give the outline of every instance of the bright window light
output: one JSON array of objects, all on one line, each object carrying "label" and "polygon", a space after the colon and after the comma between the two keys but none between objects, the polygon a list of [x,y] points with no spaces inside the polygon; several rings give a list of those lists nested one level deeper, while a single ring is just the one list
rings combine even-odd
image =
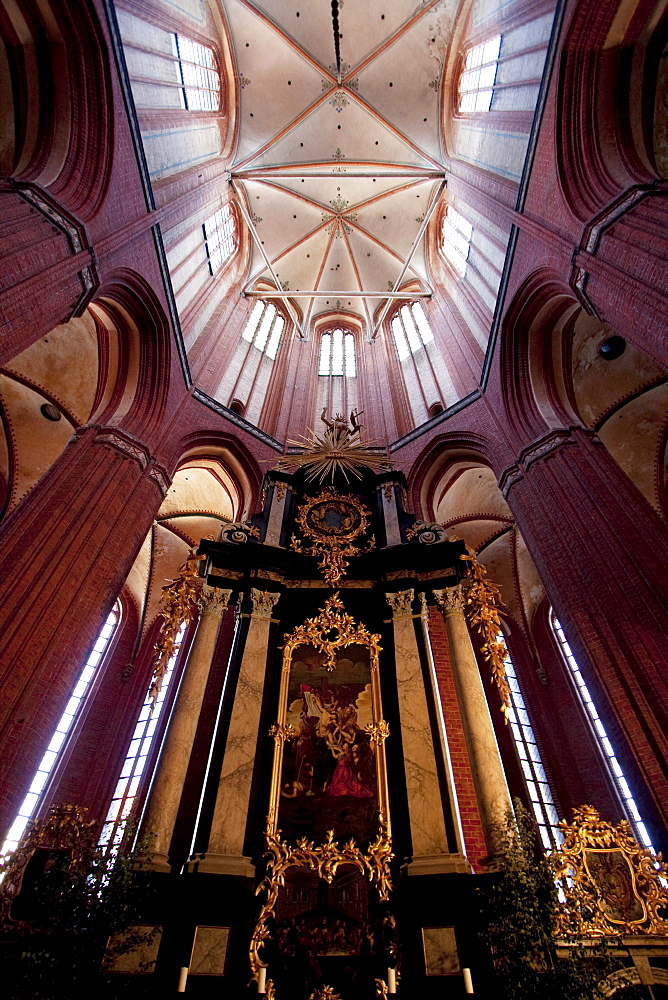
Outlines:
[{"label": "bright window light", "polygon": [[78,712],[89,690],[94,677],[120,621],[121,611],[118,601],[107,618],[99,634],[73,689],[46,751],[33,778],[29,790],[9,831],[2,848],[2,854],[6,854],[15,850],[29,822],[35,814],[47,782],[61,754]]},{"label": "bright window light", "polygon": [[[512,660],[508,654],[504,662],[506,675],[510,689],[510,708],[508,717],[529,797],[543,847],[548,851],[552,850],[563,841],[563,835],[558,827],[559,819],[540,753]],[[499,640],[504,639],[503,635],[499,635]]]},{"label": "bright window light", "polygon": [[263,351],[268,358],[275,360],[285,324],[284,318],[272,304],[259,300],[255,305],[250,315],[242,334],[242,339],[251,342],[258,350]]},{"label": "bright window light", "polygon": [[418,351],[421,347],[434,339],[433,334],[423,309],[419,302],[415,302],[402,307],[392,321],[391,326],[398,354],[399,360],[403,361],[412,353]]},{"label": "bright window light", "polygon": [[161,715],[187,624],[183,623],[179,628],[175,641],[175,650],[169,660],[159,693],[154,702],[150,695],[150,687],[139,715],[125,760],[100,837],[100,844],[117,847],[122,841],[127,823],[134,804],[150,750]]},{"label": "bright window light", "polygon": [[356,360],[354,336],[341,329],[335,329],[333,332],[322,334],[319,367],[319,376],[337,376],[356,377]]},{"label": "bright window light", "polygon": [[492,102],[497,71],[497,63],[501,46],[501,36],[499,35],[470,49],[467,54],[464,70],[460,79],[459,89],[460,99],[459,112],[486,112],[490,110]]},{"label": "bright window light", "polygon": [[228,203],[221,209],[214,213],[202,226],[205,248],[207,256],[210,274],[214,275],[232,255],[236,248],[236,228],[234,216]]},{"label": "bright window light", "polygon": [[628,813],[630,821],[639,842],[653,853],[656,853],[622,770],[576,660],[573,654],[562,627],[553,610],[550,614],[550,622],[564,659],[571,671],[577,690],[591,722],[594,733],[608,763],[609,768]]},{"label": "bright window light", "polygon": [[172,34],[172,48],[177,64],[177,72],[180,84],[180,93],[181,105],[184,110],[197,111],[218,111],[220,103],[220,79],[215,67],[213,50],[182,35]]},{"label": "bright window light", "polygon": [[441,239],[441,251],[446,258],[461,277],[465,276],[470,249],[473,227],[452,207],[448,206],[442,222]]}]

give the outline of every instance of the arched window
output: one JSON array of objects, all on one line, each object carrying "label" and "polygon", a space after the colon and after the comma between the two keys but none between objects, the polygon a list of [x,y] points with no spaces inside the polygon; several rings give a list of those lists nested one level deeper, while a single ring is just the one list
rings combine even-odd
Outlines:
[{"label": "arched window", "polygon": [[271,360],[275,360],[285,324],[285,319],[273,304],[258,300],[251,313],[242,334],[242,339],[251,342],[255,348],[262,352]]},{"label": "arched window", "polygon": [[494,94],[494,86],[496,81],[498,60],[501,47],[501,36],[497,35],[487,41],[472,47],[467,53],[464,70],[461,76],[459,86],[459,112],[486,112],[490,110]]},{"label": "arched window", "polygon": [[108,650],[121,618],[121,605],[117,602],[104,623],[83,668],[71,693],[69,700],[53,734],[47,749],[32,780],[29,790],[9,831],[2,848],[2,854],[14,851],[28,823],[35,814],[42,798],[48,781],[63,751],[74,722],[89,691],[94,678]]},{"label": "arched window", "polygon": [[434,339],[432,331],[422,307],[418,301],[401,308],[392,321],[391,326],[400,361],[406,359],[410,354],[415,352]]},{"label": "arched window", "polygon": [[[558,828],[559,819],[534,732],[511,657],[509,652],[504,662],[506,675],[510,689],[510,709],[508,717],[529,797],[543,846],[547,850],[551,850],[563,841],[563,835]],[[498,639],[505,639],[502,633]]]},{"label": "arched window", "polygon": [[220,78],[215,66],[213,50],[175,32],[172,37],[172,47],[176,62],[177,77],[180,85],[179,91],[181,106],[184,110],[197,111],[218,111],[220,103]]},{"label": "arched window", "polygon": [[330,332],[323,334],[321,340],[319,371],[319,376],[338,376],[355,377],[357,373],[354,336],[342,329],[338,328]]},{"label": "arched window", "polygon": [[233,254],[236,248],[236,225],[234,215],[228,202],[224,207],[213,214],[202,226],[204,242],[210,274],[213,276],[215,272],[219,270]]},{"label": "arched window", "polygon": [[550,610],[550,623],[563,659],[570,671],[582,704],[589,718],[594,733],[618,790],[624,803],[636,835],[641,844],[655,853],[648,833],[604,726],[561,625],[553,609]]},{"label": "arched window", "polygon": [[448,206],[442,220],[441,239],[440,249],[444,256],[462,278],[465,274],[471,247],[471,240],[473,232],[473,226],[458,212],[452,206]]},{"label": "arched window", "polygon": [[150,695],[150,686],[140,712],[108,813],[101,833],[100,844],[116,846],[122,841],[129,816],[133,808],[147,760],[161,715],[179,653],[186,627],[184,622],[177,632],[174,650],[169,660],[159,693],[155,701]]}]

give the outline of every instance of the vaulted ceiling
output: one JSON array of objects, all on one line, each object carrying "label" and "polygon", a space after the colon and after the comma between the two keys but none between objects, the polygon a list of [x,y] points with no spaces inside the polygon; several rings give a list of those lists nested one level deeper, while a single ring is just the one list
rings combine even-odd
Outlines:
[{"label": "vaulted ceiling", "polygon": [[359,313],[373,332],[388,294],[408,284],[420,294],[430,293],[422,236],[444,187],[439,124],[439,94],[444,58],[457,0],[379,0],[339,0],[341,72],[337,75],[331,8],[329,0],[264,0],[263,6],[250,0],[225,0],[241,84],[240,129],[232,175],[255,239],[247,292],[260,294],[279,283],[301,310],[303,331],[317,315],[339,308]]}]

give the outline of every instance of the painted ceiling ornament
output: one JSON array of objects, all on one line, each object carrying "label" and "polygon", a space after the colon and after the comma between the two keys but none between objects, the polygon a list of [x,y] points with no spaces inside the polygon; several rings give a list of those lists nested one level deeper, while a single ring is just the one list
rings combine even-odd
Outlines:
[{"label": "painted ceiling ornament", "polygon": [[286,455],[275,466],[276,471],[293,471],[296,467],[307,470],[306,480],[322,484],[328,477],[333,484],[336,473],[340,472],[348,484],[350,475],[362,479],[361,469],[369,469],[375,472],[390,471],[391,463],[385,450],[380,451],[374,444],[363,439],[361,434],[362,428],[358,420],[362,414],[355,409],[351,411],[349,422],[340,412],[331,421],[327,416],[325,407],[320,418],[325,426],[325,433],[318,434],[313,428],[299,440],[288,439],[287,445],[300,449],[299,453]]},{"label": "painted ceiling ornament", "polygon": [[564,819],[558,824],[566,838],[552,857],[555,873],[565,898],[557,916],[558,933],[566,938],[600,937],[617,934],[665,936],[668,932],[668,921],[660,916],[659,911],[668,907],[668,891],[662,883],[668,868],[661,860],[661,855],[655,856],[638,844],[627,821],[622,821],[616,826],[604,820],[593,806],[583,805],[573,810],[573,824],[568,824]]},{"label": "painted ceiling ornament", "polygon": [[327,486],[316,497],[310,497],[299,507],[296,522],[303,534],[313,543],[306,547],[300,538],[293,538],[291,545],[293,551],[320,559],[319,566],[328,585],[335,587],[345,575],[349,563],[346,557],[355,556],[371,550],[375,544],[373,538],[363,550],[354,544],[356,540],[368,530],[370,509],[355,496],[340,494],[332,487]]}]

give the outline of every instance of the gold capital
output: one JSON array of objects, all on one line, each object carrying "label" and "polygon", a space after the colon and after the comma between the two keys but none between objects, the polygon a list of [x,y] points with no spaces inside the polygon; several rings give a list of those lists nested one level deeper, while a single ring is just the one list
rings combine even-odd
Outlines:
[{"label": "gold capital", "polygon": [[217,618],[221,618],[227,607],[232,593],[232,590],[213,587],[205,584],[202,589],[199,600],[200,616],[209,616]]},{"label": "gold capital", "polygon": [[445,589],[432,591],[437,603],[441,610],[444,617],[454,614],[464,615],[464,597],[461,588],[458,584],[457,586]]}]

